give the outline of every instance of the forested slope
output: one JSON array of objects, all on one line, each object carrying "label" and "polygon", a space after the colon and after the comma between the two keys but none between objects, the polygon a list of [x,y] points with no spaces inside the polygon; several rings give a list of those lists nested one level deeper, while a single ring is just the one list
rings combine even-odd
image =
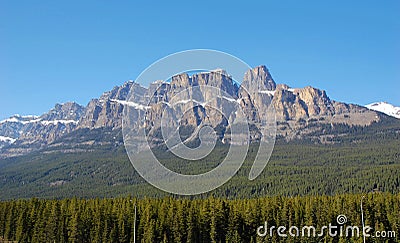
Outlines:
[{"label": "forested slope", "polygon": [[[383,144],[377,141],[331,145],[296,143],[278,143],[275,148],[270,161],[262,174],[254,181],[248,180],[248,174],[251,166],[250,157],[255,155],[256,147],[251,147],[249,157],[237,174],[227,183],[220,188],[203,196],[214,196],[232,198],[245,198],[261,196],[282,195],[290,196],[301,195],[332,195],[344,193],[362,193],[376,190],[384,192],[400,193],[400,140],[388,140]],[[106,147],[89,153],[39,153],[24,157],[5,160],[0,163],[0,199],[26,198],[35,197],[47,198],[84,197],[111,197],[129,195],[141,197],[148,196],[167,196],[167,194],[153,187],[144,181],[136,172],[121,147],[113,148]],[[225,147],[220,147],[205,160],[189,162],[164,155],[162,160],[167,167],[183,173],[198,173],[206,171],[216,166],[216,161],[223,157],[226,151]]]},{"label": "forested slope", "polygon": [[368,242],[397,242],[400,228],[400,194],[395,195],[384,193],[372,193],[363,195],[312,196],[298,197],[266,197],[255,199],[229,200],[215,198],[197,199],[193,200],[165,198],[161,199],[144,199],[138,200],[131,197],[111,199],[79,199],[49,200],[35,199],[0,202],[0,238],[22,242],[133,242],[134,233],[135,205],[137,206],[136,225],[136,242],[362,242],[362,236],[346,237],[339,234],[335,237],[330,237],[327,232],[321,236],[310,237],[306,235],[279,237],[275,229],[271,237],[269,233],[264,237],[257,236],[257,228],[267,222],[267,226],[284,226],[288,228],[293,225],[299,228],[306,226],[314,226],[318,235],[322,226],[331,224],[338,227],[337,216],[342,215],[346,217],[348,221],[343,226],[357,226],[362,230],[361,211],[361,201],[364,196],[363,203],[365,225],[374,229],[369,232],[372,236],[377,231],[384,231],[393,236],[384,238],[368,238]]}]

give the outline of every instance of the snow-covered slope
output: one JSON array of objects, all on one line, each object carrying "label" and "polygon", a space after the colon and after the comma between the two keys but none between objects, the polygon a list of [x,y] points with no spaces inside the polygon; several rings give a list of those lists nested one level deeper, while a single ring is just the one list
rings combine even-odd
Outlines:
[{"label": "snow-covered slope", "polygon": [[16,139],[9,137],[4,136],[0,136],[0,148],[5,147],[3,146],[9,145],[15,142],[16,140]]},{"label": "snow-covered slope", "polygon": [[365,106],[369,109],[381,112],[386,114],[390,116],[396,117],[396,118],[400,119],[400,107],[396,107],[386,102],[376,102]]},{"label": "snow-covered slope", "polygon": [[0,136],[0,142],[14,143],[16,140],[16,139],[10,137]]},{"label": "snow-covered slope", "polygon": [[7,119],[0,121],[0,124],[7,123],[19,123],[24,124],[33,123],[39,121],[40,121],[39,116],[30,115],[26,116],[22,116],[18,114],[15,115]]}]

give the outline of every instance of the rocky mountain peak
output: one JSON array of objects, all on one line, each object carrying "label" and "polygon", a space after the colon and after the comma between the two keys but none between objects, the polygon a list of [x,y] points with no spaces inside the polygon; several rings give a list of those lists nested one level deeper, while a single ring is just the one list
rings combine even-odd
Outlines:
[{"label": "rocky mountain peak", "polygon": [[268,70],[265,65],[260,65],[262,66],[259,66],[249,70],[245,73],[242,85],[244,85],[249,91],[250,92],[255,89],[259,91],[263,91],[265,90],[272,91],[276,89],[276,84]]},{"label": "rocky mountain peak", "polygon": [[121,127],[123,106],[127,104],[128,94],[135,94],[129,98],[132,101],[138,102],[144,99],[145,94],[148,90],[137,83],[130,80],[120,86],[116,86],[110,91],[105,92],[99,99],[92,99],[86,107],[85,111],[80,120],[78,124],[78,128],[89,128],[112,127],[116,129]]},{"label": "rocky mountain peak", "polygon": [[39,117],[42,120],[48,121],[61,120],[69,120],[78,121],[84,112],[85,107],[84,107],[80,105],[75,102],[65,102],[67,103],[60,104],[56,104],[54,108],[53,108],[48,112]]},{"label": "rocky mountain peak", "polygon": [[[53,109],[39,117],[27,117],[15,116],[0,122],[0,135],[3,141],[0,147],[13,143],[7,151],[8,155],[22,154],[31,149],[33,144],[38,147],[47,145],[74,131],[81,129],[90,129],[105,128],[117,131],[121,129],[124,106],[128,106],[141,114],[147,113],[150,134],[158,134],[161,113],[166,110],[171,117],[176,116],[173,106],[174,102],[173,98],[183,90],[187,90],[178,97],[181,110],[188,110],[182,120],[182,125],[193,129],[202,124],[210,124],[219,131],[220,140],[229,139],[224,133],[228,127],[228,120],[236,119],[236,114],[232,113],[228,117],[224,117],[216,110],[227,110],[234,104],[239,104],[243,110],[245,118],[257,128],[252,130],[251,139],[255,141],[260,138],[256,130],[262,128],[262,118],[268,116],[268,111],[271,103],[275,109],[276,119],[279,123],[278,132],[283,136],[288,136],[307,129],[306,125],[308,121],[315,121],[332,124],[336,123],[354,125],[368,125],[374,122],[378,122],[381,116],[376,112],[363,107],[334,101],[329,98],[325,91],[309,86],[302,88],[292,88],[284,84],[276,84],[267,68],[262,65],[249,70],[245,74],[240,88],[224,70],[220,69],[192,74],[183,73],[173,76],[170,82],[160,80],[152,82],[147,89],[131,80],[104,93],[97,99],[92,99],[85,108],[74,102],[69,102],[62,104],[56,104]],[[20,149],[22,145],[26,145],[25,149]],[[378,105],[371,105],[371,109]],[[217,89],[209,89],[210,86]]]},{"label": "rocky mountain peak", "polygon": [[192,75],[192,78],[191,76],[193,86],[201,85],[205,85],[218,88],[219,89],[234,97],[237,97],[237,87],[230,76],[225,71],[221,69],[217,69],[210,72],[204,72]]},{"label": "rocky mountain peak", "polygon": [[171,89],[175,90],[179,90],[184,89],[190,86],[191,86],[191,80],[188,74],[186,73],[182,73],[177,75],[172,76],[170,84],[171,88]]},{"label": "rocky mountain peak", "polygon": [[104,100],[112,99],[125,100],[132,86],[137,85],[139,85],[138,84],[131,80],[129,80],[124,83],[124,84],[120,86],[116,86],[110,91],[105,92],[100,98],[101,101],[106,101]]}]

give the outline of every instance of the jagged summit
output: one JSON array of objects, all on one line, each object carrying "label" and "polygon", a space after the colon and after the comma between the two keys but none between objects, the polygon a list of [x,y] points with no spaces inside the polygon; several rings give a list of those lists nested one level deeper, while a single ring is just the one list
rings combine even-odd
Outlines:
[{"label": "jagged summit", "polygon": [[[12,156],[29,152],[34,148],[39,148],[50,144],[73,132],[79,133],[81,129],[97,129],[120,130],[122,125],[122,118],[124,106],[128,106],[140,113],[145,113],[150,120],[148,129],[155,137],[158,132],[160,116],[165,109],[171,109],[169,102],[177,93],[192,87],[205,85],[217,88],[218,93],[213,93],[206,89],[200,89],[196,95],[201,99],[205,100],[209,97],[217,98],[211,105],[223,111],[231,101],[241,106],[248,121],[253,124],[251,139],[257,141],[260,135],[257,131],[262,125],[261,119],[270,105],[274,105],[278,127],[278,134],[288,139],[304,135],[309,131],[311,122],[319,124],[334,124],[367,125],[380,121],[382,114],[357,105],[347,104],[331,100],[327,95],[325,91],[311,87],[299,88],[294,89],[284,84],[276,84],[266,66],[262,65],[251,69],[245,73],[240,87],[225,71],[221,69],[191,74],[183,73],[173,76],[169,82],[161,80],[154,81],[146,88],[132,80],[128,80],[120,86],[115,86],[112,90],[105,92],[98,98],[93,99],[84,107],[74,102],[69,102],[62,104],[56,104],[54,108],[39,117],[31,116],[27,117],[15,116],[0,122],[0,140],[1,156]],[[229,129],[227,119],[235,119],[235,115],[226,118],[199,102],[200,109],[192,109],[183,120],[185,126],[193,128],[205,122],[209,123],[218,130],[220,139],[224,141],[229,141],[224,132]],[[182,105],[189,107],[194,103],[188,92],[186,100],[181,101]],[[367,108],[373,109],[379,105],[372,105]],[[98,138],[100,143],[109,142]]]},{"label": "jagged summit", "polygon": [[0,148],[12,144],[19,146],[28,146],[36,144],[30,148],[25,149],[24,152],[28,152],[35,148],[51,143],[56,139],[72,131],[76,128],[80,118],[86,108],[74,102],[67,102],[62,104],[57,104],[48,112],[40,116],[21,116],[17,115],[5,120],[0,123],[0,136],[3,136],[3,139],[0,139]]},{"label": "jagged summit", "polygon": [[245,73],[242,86],[243,85],[247,88],[257,89],[257,91],[263,91],[265,90],[272,91],[276,89],[276,84],[268,70],[265,65],[261,65],[249,70]]},{"label": "jagged summit", "polygon": [[80,105],[75,102],[65,102],[67,103],[57,104],[48,112],[39,117],[42,120],[50,121],[59,120],[69,120],[78,121],[82,115],[84,111],[85,107],[84,107]]}]

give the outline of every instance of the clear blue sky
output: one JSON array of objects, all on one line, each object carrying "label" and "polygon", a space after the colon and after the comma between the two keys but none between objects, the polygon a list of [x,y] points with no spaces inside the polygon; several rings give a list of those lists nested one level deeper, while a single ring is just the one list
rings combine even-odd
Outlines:
[{"label": "clear blue sky", "polygon": [[84,105],[91,99],[129,79],[133,79],[146,67],[161,57],[179,51],[196,48],[214,49],[230,53],[242,59],[252,66],[266,64],[277,83],[286,83],[293,87],[313,86],[326,90],[329,96],[336,100],[360,104],[365,104],[377,101],[387,101],[400,107],[400,1],[261,1],[237,3],[233,1],[184,1],[180,2],[166,1],[12,1],[0,0],[0,120],[13,114],[40,114],[50,109],[58,102],[75,101]]}]

